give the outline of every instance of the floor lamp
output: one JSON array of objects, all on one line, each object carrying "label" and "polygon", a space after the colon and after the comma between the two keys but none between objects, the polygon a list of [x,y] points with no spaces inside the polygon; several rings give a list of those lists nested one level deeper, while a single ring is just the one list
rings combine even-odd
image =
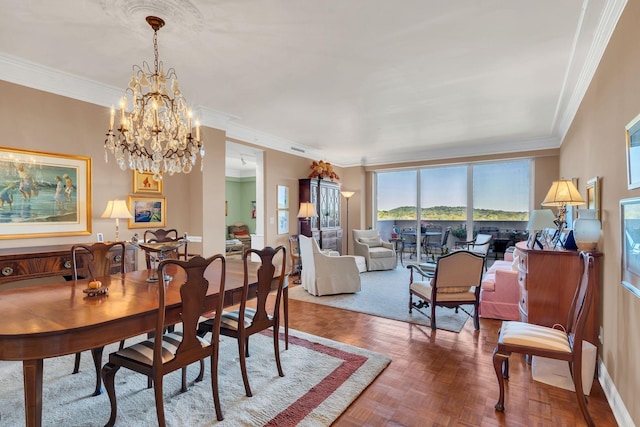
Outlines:
[{"label": "floor lamp", "polygon": [[349,239],[349,199],[356,193],[353,191],[341,191],[342,196],[345,197],[346,201],[346,229],[347,233],[346,240],[346,253],[344,254],[348,255],[349,253],[349,247],[348,243]]}]

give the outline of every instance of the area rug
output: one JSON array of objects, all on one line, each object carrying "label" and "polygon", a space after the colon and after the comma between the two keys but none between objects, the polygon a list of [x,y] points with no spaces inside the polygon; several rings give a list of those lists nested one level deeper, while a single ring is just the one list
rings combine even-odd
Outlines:
[{"label": "area rug", "polygon": [[[289,289],[289,298],[373,315],[401,321],[429,326],[430,322],[428,318],[415,310],[410,314],[408,310],[409,294],[409,283],[410,271],[405,267],[398,266],[395,270],[375,271],[361,273],[361,291],[356,293],[317,297],[310,294],[300,286],[294,286]],[[437,329],[460,332],[469,317],[466,313],[460,310],[456,313],[452,308],[436,307],[436,320]],[[464,306],[468,312],[473,313],[473,306]]]},{"label": "area rug", "polygon": [[[281,332],[281,359],[285,377],[279,377],[275,363],[272,337],[268,335],[257,335],[250,338],[251,355],[247,360],[248,375],[253,394],[251,398],[246,397],[239,366],[237,344],[233,339],[222,337],[219,372],[221,406],[225,418],[221,423],[216,420],[212,397],[209,366],[208,361],[204,381],[193,383],[199,369],[197,364],[189,367],[188,376],[191,386],[187,393],[180,393],[180,370],[164,377],[165,415],[169,426],[328,426],[343,412],[392,360],[384,355],[290,329],[290,348],[285,351]],[[109,418],[110,406],[106,393],[92,398],[95,375],[90,354],[85,352],[82,359],[81,373],[70,375],[73,368],[73,355],[44,360],[43,411],[43,426],[103,426]],[[153,389],[146,389],[147,378],[122,368],[116,375],[116,392],[118,399],[117,426],[157,426]],[[15,426],[25,425],[21,362],[0,361],[0,425]],[[117,350],[117,344],[105,347],[105,354]],[[126,344],[132,344],[137,339],[129,339]]]}]

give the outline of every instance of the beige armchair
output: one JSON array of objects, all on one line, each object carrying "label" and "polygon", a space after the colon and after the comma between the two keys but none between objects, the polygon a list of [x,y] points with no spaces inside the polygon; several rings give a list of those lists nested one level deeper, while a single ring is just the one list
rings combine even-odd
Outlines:
[{"label": "beige armchair", "polygon": [[393,244],[382,240],[378,230],[361,230],[353,229],[354,255],[365,257],[367,271],[395,269],[397,264],[396,252]]},{"label": "beige armchair", "polygon": [[317,296],[357,292],[361,290],[361,285],[359,271],[354,256],[331,256],[324,253],[320,250],[315,239],[300,235],[299,238],[299,246],[302,265],[301,276],[301,283],[303,288],[311,294]]}]

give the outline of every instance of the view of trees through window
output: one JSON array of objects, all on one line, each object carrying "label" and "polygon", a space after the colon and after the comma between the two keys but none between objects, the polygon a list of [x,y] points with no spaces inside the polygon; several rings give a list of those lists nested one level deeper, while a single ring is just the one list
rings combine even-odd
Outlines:
[{"label": "view of trees through window", "polygon": [[431,167],[413,170],[378,172],[376,184],[377,220],[418,220],[417,205],[421,207],[419,220],[456,221],[524,221],[528,220],[530,192],[530,160],[518,160],[477,164]]}]

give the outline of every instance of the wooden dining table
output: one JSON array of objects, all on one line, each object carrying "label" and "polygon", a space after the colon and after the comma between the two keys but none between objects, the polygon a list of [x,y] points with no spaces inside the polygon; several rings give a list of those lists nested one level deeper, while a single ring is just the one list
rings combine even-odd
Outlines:
[{"label": "wooden dining table", "polygon": [[[3,290],[0,286],[0,312],[4,316],[0,325],[0,360],[23,361],[26,426],[41,426],[42,414],[43,359],[60,356],[97,348],[154,330],[158,307],[158,282],[146,281],[154,274],[154,270],[143,270],[97,278],[108,288],[107,294],[90,297],[82,291],[88,287],[88,280],[62,281],[50,284]],[[239,259],[226,261],[225,306],[239,304],[244,278],[243,263]],[[173,278],[167,289],[166,325],[172,325],[180,322],[181,301],[178,287],[170,284],[184,282],[184,273],[168,269]],[[205,302],[205,312],[215,310],[218,294],[217,285],[212,279]],[[249,268],[249,282],[255,286],[258,263]],[[206,274],[212,274],[211,278],[219,277],[219,264],[215,263]]]}]

